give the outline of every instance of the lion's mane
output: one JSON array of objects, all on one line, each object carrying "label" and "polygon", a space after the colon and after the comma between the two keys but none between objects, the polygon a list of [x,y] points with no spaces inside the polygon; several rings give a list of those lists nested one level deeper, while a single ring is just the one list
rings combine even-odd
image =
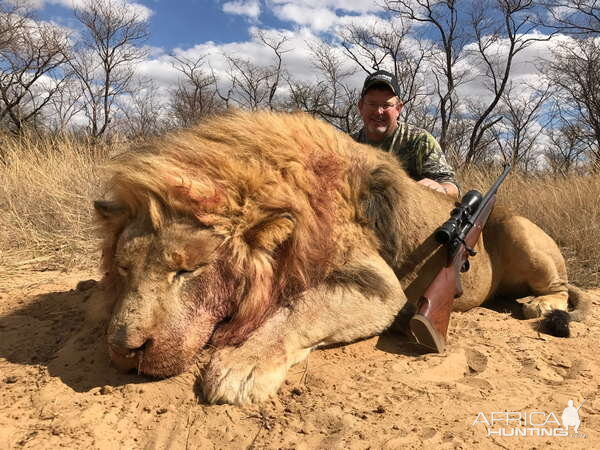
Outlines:
[{"label": "lion's mane", "polygon": [[[340,240],[339,226],[365,221],[356,205],[360,204],[360,188],[353,187],[353,180],[365,179],[356,173],[363,165],[356,163],[357,159],[370,157],[351,138],[328,125],[303,114],[250,113],[238,111],[210,120],[195,128],[174,132],[143,147],[116,157],[109,166],[113,174],[109,184],[112,197],[126,211],[122,219],[104,224],[103,266],[110,275],[118,235],[130,220],[144,215],[157,230],[172,217],[190,217],[201,227],[211,227],[225,238],[223,253],[233,278],[244,280],[243,285],[236,286],[236,312],[213,338],[213,342],[234,344],[240,342],[266,318],[284,299],[288,299],[331,276],[332,258],[341,258],[344,245]],[[354,238],[350,229],[343,233],[349,243]]]}]

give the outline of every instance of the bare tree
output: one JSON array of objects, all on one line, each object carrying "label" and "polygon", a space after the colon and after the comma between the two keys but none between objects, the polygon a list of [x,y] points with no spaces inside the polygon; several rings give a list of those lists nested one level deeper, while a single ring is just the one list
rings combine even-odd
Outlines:
[{"label": "bare tree", "polygon": [[269,89],[268,101],[267,102],[269,109],[275,109],[275,104],[274,104],[276,92],[280,85],[283,74],[284,76],[283,63],[283,55],[291,51],[290,49],[285,49],[284,46],[288,40],[286,36],[280,35],[277,37],[268,37],[265,32],[259,31],[257,35],[260,41],[266,46],[272,50],[275,56],[275,60],[271,67],[272,77]]},{"label": "bare tree", "polygon": [[135,83],[132,93],[126,100],[121,108],[124,115],[124,133],[128,138],[133,139],[145,138],[160,134],[164,127],[164,116],[165,106],[162,101],[160,92],[156,83],[151,80],[141,80],[137,79]]},{"label": "bare tree", "polygon": [[[449,128],[446,139],[446,148],[445,152],[449,163],[454,167],[460,167],[464,162],[469,140],[469,133],[472,127],[472,121],[463,115],[457,115],[457,116],[453,118],[451,127]],[[472,106],[468,104],[464,106],[472,109]]]},{"label": "bare tree", "polygon": [[600,88],[600,44],[593,38],[578,39],[562,42],[555,50],[551,59],[545,68],[545,72],[550,81],[558,90],[555,97],[560,106],[562,127],[566,125],[576,126],[583,131],[582,135],[590,144],[588,154],[594,170],[600,170]]},{"label": "bare tree", "polygon": [[213,74],[206,69],[205,55],[193,59],[180,56],[173,56],[173,67],[183,75],[176,88],[171,91],[169,104],[169,108],[173,117],[175,118],[179,126],[187,127],[207,116],[224,107],[223,101],[218,97],[216,90],[216,80]]},{"label": "bare tree", "polygon": [[558,128],[550,130],[547,134],[549,142],[545,149],[544,155],[552,171],[556,174],[567,175],[574,169],[581,166],[585,163],[585,155],[589,152],[590,146],[589,140],[585,138],[585,128],[576,124],[570,124],[566,123]]},{"label": "bare tree", "polygon": [[443,150],[447,152],[449,130],[455,114],[457,104],[456,89],[462,84],[468,81],[467,72],[458,68],[459,64],[465,57],[465,46],[468,42],[468,35],[464,21],[460,19],[464,12],[460,0],[385,0],[384,5],[385,10],[403,19],[420,24],[419,29],[423,39],[431,39],[433,44],[430,62],[431,74],[435,80],[435,89],[439,104],[438,111],[440,122],[439,143]]},{"label": "bare tree", "polygon": [[69,126],[73,125],[73,119],[84,110],[84,105],[81,101],[83,94],[80,83],[73,77],[67,74],[61,86],[49,100],[45,113],[49,129],[53,132],[58,133],[64,133]]},{"label": "bare tree", "polygon": [[[491,100],[475,120],[469,142],[469,146],[465,160],[467,164],[473,162],[481,151],[481,142],[485,133],[500,119],[492,115],[502,97],[509,82],[513,63],[515,56],[535,42],[550,40],[552,34],[543,37],[533,33],[537,23],[533,20],[535,4],[532,0],[491,0],[474,4],[471,13],[471,23],[475,34],[478,53],[485,71],[486,80],[492,95]],[[498,45],[503,38],[505,45]]]},{"label": "bare tree", "polygon": [[546,8],[551,20],[544,19],[540,20],[543,25],[553,27],[564,33],[579,35],[595,35],[600,33],[600,5],[597,0],[547,0],[539,3]]},{"label": "bare tree", "polygon": [[284,74],[283,65],[283,55],[289,51],[285,46],[287,36],[268,37],[264,32],[258,32],[257,38],[274,53],[274,61],[268,65],[259,65],[246,58],[230,56],[225,56],[229,68],[228,73],[230,88],[226,96],[218,90],[217,91],[222,100],[227,104],[231,101],[244,108],[255,110],[262,108],[276,109],[276,94]]},{"label": "bare tree", "polygon": [[424,62],[430,48],[424,44],[425,40],[409,39],[411,28],[405,24],[405,20],[400,19],[385,23],[381,22],[370,26],[350,25],[341,31],[340,36],[347,55],[368,74],[381,69],[388,70],[395,74],[398,81],[404,106],[401,114],[405,122],[411,116],[416,124],[426,127],[433,124],[426,123],[424,112],[427,108],[428,104],[426,100],[429,94],[426,89],[423,70]]},{"label": "bare tree", "polygon": [[[431,56],[427,58],[427,63],[438,99],[439,129],[439,141],[445,153],[463,153],[450,148],[450,133],[453,143],[464,141],[452,128],[457,126],[469,135],[467,150],[464,154],[465,162],[470,163],[477,159],[481,160],[483,150],[489,149],[490,135],[489,131],[502,116],[495,111],[509,82],[515,57],[533,43],[550,39],[552,33],[545,35],[534,33],[537,23],[534,19],[539,7],[533,0],[483,0],[475,2],[467,0],[385,0],[385,10],[398,17],[418,24],[417,33],[422,39],[430,39],[433,43]],[[465,95],[461,98],[458,94],[458,88],[478,78],[484,82],[490,94],[488,99],[479,98],[474,102]],[[470,110],[471,127],[466,127],[468,117],[461,117],[466,110]],[[459,115],[459,104],[463,106]]]},{"label": "bare tree", "polygon": [[343,131],[350,133],[358,131],[360,120],[356,106],[359,99],[359,92],[352,84],[352,76],[356,73],[356,69],[347,65],[344,56],[333,45],[323,42],[311,45],[312,63],[318,74],[318,80],[314,82],[299,81],[288,78],[288,83],[291,93],[289,107],[303,110],[323,119]]},{"label": "bare tree", "polygon": [[71,63],[74,72],[81,83],[85,97],[85,112],[89,122],[90,134],[96,139],[106,132],[116,108],[115,104],[119,96],[128,94],[133,81],[135,64],[140,61],[147,55],[147,51],[139,46],[145,42],[148,36],[147,22],[145,18],[123,0],[85,0],[81,6],[75,9],[75,16],[84,27],[85,35]]},{"label": "bare tree", "polygon": [[233,95],[231,98],[237,105],[252,110],[256,110],[264,107],[272,90],[271,80],[273,75],[267,68],[257,64],[248,59],[228,56],[227,60],[229,67],[229,78]]},{"label": "bare tree", "polygon": [[14,39],[13,39],[17,31],[27,26],[28,22],[33,21],[34,19],[31,8],[25,0],[14,0],[8,1],[4,0],[0,0],[0,48],[3,49],[10,48]]},{"label": "bare tree", "polygon": [[13,131],[20,132],[24,124],[35,119],[56,93],[60,90],[65,78],[62,70],[68,57],[68,36],[64,31],[52,25],[38,22],[30,15],[28,10],[18,5],[1,3],[0,8],[0,120],[8,124]]},{"label": "bare tree", "polygon": [[306,81],[295,80],[288,76],[287,80],[290,92],[289,100],[287,105],[287,109],[304,111],[316,116],[324,117],[321,112],[331,107],[328,105],[329,99],[328,93],[329,91],[327,84],[322,80],[314,83]]},{"label": "bare tree", "polygon": [[526,172],[536,166],[539,155],[535,152],[538,139],[549,125],[552,119],[552,114],[547,114],[543,108],[546,104],[551,94],[550,85],[535,89],[521,86],[518,91],[529,90],[529,92],[517,92],[514,83],[510,82],[502,96],[499,112],[504,119],[490,128],[491,134],[504,161],[509,162],[514,166],[518,165]]}]

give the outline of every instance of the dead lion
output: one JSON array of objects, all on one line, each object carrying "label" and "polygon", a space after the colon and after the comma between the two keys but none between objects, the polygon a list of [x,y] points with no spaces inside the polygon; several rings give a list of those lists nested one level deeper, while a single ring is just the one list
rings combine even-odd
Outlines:
[{"label": "dead lion", "polygon": [[[305,358],[314,347],[350,341],[380,333],[390,325],[399,312],[414,304],[444,258],[444,251],[432,240],[432,232],[449,216],[451,200],[412,181],[393,157],[361,144],[306,114],[236,113],[209,121],[201,127],[168,135],[147,148],[121,156],[112,166],[111,200],[94,203],[104,233],[103,264],[105,270],[106,300],[113,312],[107,332],[110,357],[117,366],[164,378],[187,369],[203,347],[215,348],[202,380],[207,401],[241,404],[263,400],[278,389],[289,367]],[[587,295],[567,284],[566,265],[555,242],[527,219],[496,210],[488,223],[470,271],[463,275],[464,295],[455,302],[455,310],[463,311],[478,305],[497,293],[515,298],[535,297],[524,306],[527,317],[537,317],[550,310],[567,311],[569,296],[576,307],[570,318],[581,320],[590,302]]]}]

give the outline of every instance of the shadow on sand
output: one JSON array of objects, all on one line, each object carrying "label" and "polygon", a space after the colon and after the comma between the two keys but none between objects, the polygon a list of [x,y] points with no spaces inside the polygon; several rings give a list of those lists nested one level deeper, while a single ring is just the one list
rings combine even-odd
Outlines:
[{"label": "shadow on sand", "polygon": [[[106,321],[96,317],[90,311],[98,310],[98,304],[102,299],[101,287],[90,279],[77,289],[43,293],[33,298],[13,299],[18,308],[0,316],[0,357],[12,363],[26,365],[47,367],[50,375],[58,378],[76,392],[86,392],[94,388],[105,386],[117,387],[127,384],[146,383],[154,379],[133,374],[125,374],[112,367],[106,350],[105,339]],[[396,326],[379,336],[376,345],[377,350],[389,353],[413,357],[425,355],[429,351],[416,343],[414,339],[406,334],[403,326]],[[503,313],[510,313],[515,319],[522,319],[521,306],[513,300],[503,299],[497,299],[482,306]],[[405,317],[411,311],[405,311]]]},{"label": "shadow on sand", "polygon": [[101,289],[91,280],[86,283],[87,288],[65,291],[50,292],[35,296],[33,299],[16,299],[16,303],[22,305],[6,314],[0,316],[0,357],[12,363],[36,366],[46,366],[50,375],[61,379],[61,381],[77,392],[86,392],[94,388],[108,385],[115,387],[126,384],[148,382],[148,379],[137,375],[120,373],[111,365],[107,354],[104,337],[106,322],[101,320],[96,321],[85,313],[93,303],[101,300]]}]

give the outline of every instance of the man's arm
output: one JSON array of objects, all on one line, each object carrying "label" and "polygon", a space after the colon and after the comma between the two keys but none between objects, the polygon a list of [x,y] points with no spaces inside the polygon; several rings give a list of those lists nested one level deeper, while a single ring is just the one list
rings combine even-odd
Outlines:
[{"label": "man's arm", "polygon": [[420,163],[420,174],[421,178],[418,183],[456,198],[460,197],[460,189],[453,169],[448,162],[439,144],[431,134],[425,133],[421,139],[424,149]]},{"label": "man's arm", "polygon": [[455,198],[459,198],[459,191],[458,186],[451,182],[443,182],[439,183],[429,178],[425,178],[418,181],[418,183],[423,185],[434,190],[438,191],[451,196]]}]

